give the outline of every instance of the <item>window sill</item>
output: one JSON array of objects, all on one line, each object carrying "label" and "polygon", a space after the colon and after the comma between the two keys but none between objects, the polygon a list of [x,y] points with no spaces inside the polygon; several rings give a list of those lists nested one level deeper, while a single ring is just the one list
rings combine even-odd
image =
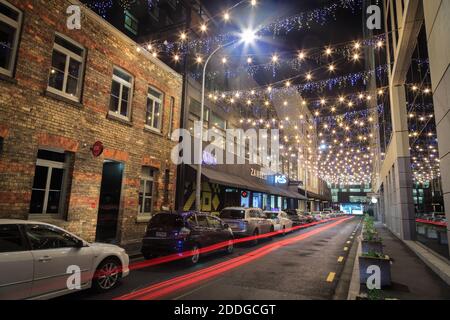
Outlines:
[{"label": "window sill", "polygon": [[42,222],[52,224],[57,224],[62,222],[66,222],[67,220],[64,219],[61,215],[55,214],[34,214],[30,213],[29,215],[28,213],[28,220],[33,221]]},{"label": "window sill", "polygon": [[163,137],[163,133],[157,129],[155,129],[146,125],[144,127],[144,131],[155,134],[156,135]]},{"label": "window sill", "polygon": [[46,90],[43,95],[46,97],[52,98],[52,99],[69,104],[75,106],[79,108],[83,107],[83,104],[79,102],[75,101],[60,95],[54,93]]},{"label": "window sill", "polygon": [[133,126],[133,123],[128,119],[123,118],[114,114],[115,113],[108,112],[107,116],[105,117],[108,119],[128,126],[131,127]]},{"label": "window sill", "polygon": [[147,223],[151,220],[152,216],[150,215],[146,215],[143,214],[139,215],[136,219],[136,223]]},{"label": "window sill", "polygon": [[16,84],[18,83],[16,79],[10,76],[3,74],[0,73],[0,81],[2,81],[7,82],[12,84]]}]

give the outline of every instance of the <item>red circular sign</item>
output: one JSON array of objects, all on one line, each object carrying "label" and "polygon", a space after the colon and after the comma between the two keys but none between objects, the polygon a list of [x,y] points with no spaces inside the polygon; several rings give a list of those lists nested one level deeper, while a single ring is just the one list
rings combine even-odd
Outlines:
[{"label": "red circular sign", "polygon": [[94,157],[98,157],[102,154],[104,150],[104,146],[103,146],[102,142],[98,141],[97,142],[96,141],[91,149],[92,153]]},{"label": "red circular sign", "polygon": [[248,196],[248,192],[244,191],[242,191],[241,195],[243,198],[247,198]]}]

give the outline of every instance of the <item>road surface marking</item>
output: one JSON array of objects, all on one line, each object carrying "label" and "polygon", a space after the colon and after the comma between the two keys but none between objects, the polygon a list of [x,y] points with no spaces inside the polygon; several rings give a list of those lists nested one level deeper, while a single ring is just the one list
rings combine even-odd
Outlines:
[{"label": "road surface marking", "polygon": [[348,247],[344,247],[344,251],[348,251]]},{"label": "road surface marking", "polygon": [[351,236],[350,235],[350,239],[353,239],[355,237]]},{"label": "road surface marking", "polygon": [[336,273],[332,272],[330,272],[326,280],[326,281],[330,283],[333,282],[334,279],[336,275]]},{"label": "road surface marking", "polygon": [[351,242],[352,241],[347,241],[347,244],[350,244]]},{"label": "road surface marking", "polygon": [[341,263],[342,263],[344,259],[345,258],[341,256],[338,258],[338,262]]}]

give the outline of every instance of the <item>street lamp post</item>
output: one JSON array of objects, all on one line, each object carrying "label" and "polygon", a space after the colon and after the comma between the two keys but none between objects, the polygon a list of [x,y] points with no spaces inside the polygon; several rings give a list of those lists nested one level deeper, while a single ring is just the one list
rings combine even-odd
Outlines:
[{"label": "street lamp post", "polygon": [[206,72],[208,64],[213,56],[219,51],[224,48],[228,47],[239,42],[250,43],[255,40],[256,36],[256,32],[250,29],[246,29],[241,33],[240,38],[223,45],[221,45],[212,52],[208,57],[205,62],[203,69],[202,81],[201,100],[200,121],[201,127],[199,139],[198,162],[197,168],[196,185],[196,210],[201,212],[201,179],[202,175],[203,153],[203,128],[204,116],[205,98],[206,76]]},{"label": "street lamp post", "polygon": [[205,98],[206,76],[206,72],[208,64],[212,57],[219,51],[224,48],[236,43],[236,41],[233,41],[227,44],[222,45],[215,49],[208,57],[205,62],[203,69],[202,81],[201,102],[200,119],[201,127],[199,139],[199,148],[198,153],[199,151],[198,159],[199,161],[197,169],[196,184],[196,210],[201,212],[201,178],[202,174],[203,152],[203,128],[204,116]]}]

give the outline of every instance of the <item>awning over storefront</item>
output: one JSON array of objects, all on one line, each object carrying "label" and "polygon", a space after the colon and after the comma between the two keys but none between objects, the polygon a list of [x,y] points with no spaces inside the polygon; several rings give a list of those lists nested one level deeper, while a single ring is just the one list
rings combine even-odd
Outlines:
[{"label": "awning over storefront", "polygon": [[[233,174],[220,171],[204,166],[202,168],[202,175],[211,181],[211,182],[226,186],[238,188],[255,192],[259,192],[273,195],[282,196],[289,198],[301,200],[308,200],[305,196],[299,193],[292,190],[284,189],[274,186],[266,184],[263,179],[261,182],[251,181],[241,177]],[[190,167],[197,171],[197,166],[191,165]]]},{"label": "awning over storefront", "polygon": [[[248,190],[256,191],[266,193],[268,193],[268,189],[263,185],[258,185],[255,183],[250,182],[238,176],[228,173],[222,172],[205,167],[202,167],[202,175],[209,179],[211,182],[227,186]],[[197,167],[192,165],[191,167],[195,170],[197,170]]]}]

